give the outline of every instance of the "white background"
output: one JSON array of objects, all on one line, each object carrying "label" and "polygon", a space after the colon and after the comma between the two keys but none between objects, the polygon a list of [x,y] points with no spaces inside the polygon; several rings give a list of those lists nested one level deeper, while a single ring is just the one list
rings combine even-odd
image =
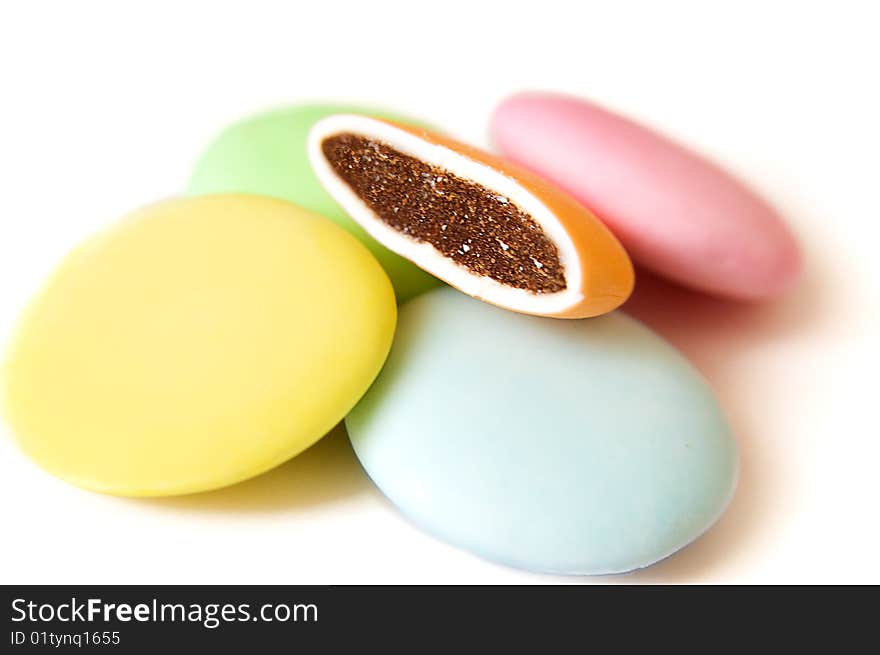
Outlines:
[{"label": "white background", "polygon": [[[485,144],[490,110],[506,93],[527,88],[562,90],[590,97],[661,129],[729,166],[781,207],[805,245],[808,271],[800,287],[780,301],[751,307],[707,299],[642,279],[634,311],[692,357],[717,389],[738,434],[743,466],[740,488],[725,518],[700,541],[663,563],[634,575],[603,578],[599,582],[880,582],[878,375],[880,207],[880,53],[876,2],[686,2],[383,2],[97,3],[5,2],[0,13],[0,337],[4,337],[22,305],[65,251],[89,233],[136,207],[180,190],[200,149],[225,125],[251,112],[299,100],[336,99],[375,103],[419,115],[465,139]],[[499,567],[435,541],[403,521],[363,475],[344,438],[331,437],[272,473],[230,489],[191,497],[148,501],[99,496],[61,483],[32,464],[0,433],[0,582],[213,583],[593,582],[597,580],[538,576]]]}]

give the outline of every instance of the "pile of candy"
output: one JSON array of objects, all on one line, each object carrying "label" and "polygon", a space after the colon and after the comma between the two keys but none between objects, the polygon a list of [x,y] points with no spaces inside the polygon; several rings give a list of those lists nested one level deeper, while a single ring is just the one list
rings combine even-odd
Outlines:
[{"label": "pile of candy", "polygon": [[705,292],[738,299],[767,299],[793,284],[800,266],[797,244],[771,207],[718,167],[643,127],[579,99],[523,93],[502,103],[491,122],[499,157],[455,141],[410,119],[362,108],[304,105],[259,115],[229,128],[202,154],[183,197],[145,207],[95,236],[70,253],[23,314],[6,355],[3,394],[7,418],[22,448],[44,468],[69,482],[99,492],[131,496],[159,496],[209,491],[259,474],[299,454],[344,419],[355,452],[372,480],[410,520],[434,535],[489,559],[529,570],[577,574],[615,573],[651,565],[694,540],[719,517],[733,493],[738,468],[735,442],[711,389],[681,354],[644,326],[616,310],[636,283],[632,264]]}]

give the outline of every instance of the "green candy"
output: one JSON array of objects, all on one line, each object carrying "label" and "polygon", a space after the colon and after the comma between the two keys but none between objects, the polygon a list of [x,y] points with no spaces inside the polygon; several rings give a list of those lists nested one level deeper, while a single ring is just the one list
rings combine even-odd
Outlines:
[{"label": "green candy", "polygon": [[323,188],[311,169],[306,152],[307,135],[313,124],[325,116],[340,113],[367,114],[413,125],[413,120],[370,109],[328,105],[299,105],[258,114],[229,127],[210,144],[198,161],[185,191],[188,196],[236,192],[264,195],[286,200],[327,217],[358,238],[378,260],[392,281],[398,301],[402,302],[440,284],[439,280],[379,244],[351,219]]}]

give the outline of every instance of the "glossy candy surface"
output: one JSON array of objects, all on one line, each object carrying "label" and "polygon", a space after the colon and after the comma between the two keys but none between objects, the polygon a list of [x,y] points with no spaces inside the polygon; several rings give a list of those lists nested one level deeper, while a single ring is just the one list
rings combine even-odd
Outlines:
[{"label": "glossy candy surface", "polygon": [[414,523],[442,539],[491,560],[528,570],[572,574],[604,574],[641,568],[666,557],[699,536],[718,518],[731,496],[736,480],[737,452],[730,430],[708,385],[678,352],[640,323],[618,312],[582,321],[561,321],[509,313],[445,288],[427,293],[402,306],[397,337],[386,365],[374,385],[345,420],[355,452],[372,480]]},{"label": "glossy candy surface", "polygon": [[777,295],[792,285],[802,269],[798,244],[775,209],[745,185],[713,163],[649,129],[584,100],[547,93],[522,93],[503,101],[493,116],[491,130],[494,142],[504,155],[563,187],[598,215],[624,244],[635,263],[686,286],[736,299],[762,299]]},{"label": "glossy candy surface", "polygon": [[226,128],[203,152],[194,169],[186,190],[188,195],[241,192],[265,195],[290,201],[330,219],[357,237],[377,258],[391,279],[399,300],[403,301],[439,284],[438,280],[377,243],[340,207],[318,182],[307,160],[306,147],[307,134],[315,122],[328,115],[343,112],[384,116],[405,122],[411,120],[371,109],[329,105],[299,105],[258,114]]},{"label": "glossy candy surface", "polygon": [[143,208],[85,242],[68,255],[23,315],[10,346],[3,371],[5,414],[22,448],[44,468],[69,482],[97,491],[132,496],[161,496],[213,489],[256,475],[299,453],[329,431],[361,397],[383,365],[395,329],[396,307],[390,281],[366,248],[335,224],[286,202],[260,196],[228,195],[171,200]]}]

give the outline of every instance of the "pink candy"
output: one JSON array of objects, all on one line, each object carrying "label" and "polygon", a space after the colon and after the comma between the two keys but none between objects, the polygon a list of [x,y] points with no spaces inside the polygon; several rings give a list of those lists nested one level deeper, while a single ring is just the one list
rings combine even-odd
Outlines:
[{"label": "pink candy", "polygon": [[742,299],[764,299],[780,293],[794,283],[802,267],[797,242],[775,210],[742,183],[712,163],[648,129],[583,100],[545,93],[523,93],[509,98],[497,108],[492,121],[492,133],[496,146],[509,158],[555,182],[596,213],[620,239],[638,265],[688,286],[723,296]]}]

